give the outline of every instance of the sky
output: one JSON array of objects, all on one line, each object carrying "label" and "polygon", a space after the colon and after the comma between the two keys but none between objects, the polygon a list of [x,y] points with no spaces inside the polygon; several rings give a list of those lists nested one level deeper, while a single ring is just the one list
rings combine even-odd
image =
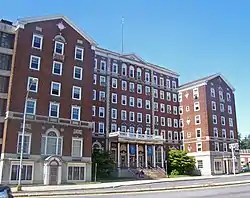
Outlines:
[{"label": "sky", "polygon": [[0,0],[1,4],[0,18],[11,20],[28,17],[37,16],[61,14],[67,16],[71,21],[89,34],[101,47],[116,51],[121,53],[121,18],[124,17],[124,53],[135,53],[143,59],[149,62],[160,65],[180,73],[180,83],[191,81],[218,72],[222,73],[227,80],[235,87],[236,106],[239,132],[245,135],[250,133],[250,118],[249,114],[250,110],[250,64],[250,1],[246,0],[153,0],[75,0],[68,1],[64,0],[14,0],[10,1],[4,0]]}]

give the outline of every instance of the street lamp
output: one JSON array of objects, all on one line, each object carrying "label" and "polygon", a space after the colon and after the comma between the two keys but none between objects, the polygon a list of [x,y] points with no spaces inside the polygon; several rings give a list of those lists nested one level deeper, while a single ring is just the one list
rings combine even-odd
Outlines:
[{"label": "street lamp", "polygon": [[233,174],[235,175],[236,174],[235,171],[235,158],[236,160],[235,154],[235,150],[238,150],[239,148],[239,144],[237,143],[233,143],[229,144],[229,146],[230,150],[231,148],[232,155],[233,169]]},{"label": "street lamp", "polygon": [[22,190],[21,183],[22,174],[23,162],[24,143],[25,131],[26,120],[27,106],[27,101],[29,94],[31,86],[37,82],[37,79],[34,79],[34,78],[29,81],[28,82],[28,87],[26,93],[24,109],[23,115],[22,130],[21,139],[22,137],[21,143],[20,154],[19,167],[18,182],[17,191],[21,191]]},{"label": "street lamp", "polygon": [[165,171],[167,178],[168,176],[168,172],[167,174],[168,168],[168,163],[167,165],[168,161],[166,159],[165,162]]}]

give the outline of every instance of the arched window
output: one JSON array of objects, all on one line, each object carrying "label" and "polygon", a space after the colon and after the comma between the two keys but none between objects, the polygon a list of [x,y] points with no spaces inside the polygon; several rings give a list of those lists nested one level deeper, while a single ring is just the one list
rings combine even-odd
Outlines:
[{"label": "arched window", "polygon": [[41,150],[41,154],[44,155],[62,155],[62,140],[63,140],[58,131],[54,129],[51,129],[46,132],[46,133],[47,134],[42,136]]},{"label": "arched window", "polygon": [[142,70],[139,68],[137,68],[137,79],[141,79],[142,75]]},{"label": "arched window", "polygon": [[102,147],[100,143],[98,142],[94,142],[92,145],[92,149],[95,150],[102,150]]},{"label": "arched window", "polygon": [[129,68],[129,77],[134,78],[134,68],[135,67],[131,66]]},{"label": "arched window", "polygon": [[124,63],[122,63],[122,74],[123,76],[127,76],[127,65]]}]

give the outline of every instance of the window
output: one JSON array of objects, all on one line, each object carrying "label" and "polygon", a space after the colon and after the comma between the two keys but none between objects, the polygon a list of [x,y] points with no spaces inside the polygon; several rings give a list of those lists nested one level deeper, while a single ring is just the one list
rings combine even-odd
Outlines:
[{"label": "window", "polygon": [[178,132],[176,131],[174,131],[174,140],[177,141],[178,141]]},{"label": "window", "polygon": [[158,111],[158,103],[156,102],[154,102],[154,111]]},{"label": "window", "polygon": [[232,109],[231,105],[228,105],[228,114],[232,114]]},{"label": "window", "polygon": [[183,127],[184,126],[184,122],[183,119],[180,119],[179,122],[179,127]]},{"label": "window", "polygon": [[103,107],[99,107],[99,117],[104,118],[105,114],[105,108]]},{"label": "window", "polygon": [[179,92],[178,97],[179,102],[182,102],[182,93],[180,93]]},{"label": "window", "polygon": [[35,70],[39,70],[40,68],[40,62],[41,58],[40,57],[31,55],[30,58],[30,67],[28,68]]},{"label": "window", "polygon": [[224,112],[225,108],[224,109],[224,104],[220,103],[220,111],[223,112]]},{"label": "window", "polygon": [[226,129],[222,129],[222,137],[225,138],[226,138]]},{"label": "window", "polygon": [[174,119],[174,128],[178,128],[178,119]]},{"label": "window", "polygon": [[111,113],[111,118],[113,119],[117,119],[117,109],[112,108]]},{"label": "window", "polygon": [[74,66],[74,73],[73,78],[77,80],[82,80],[82,68],[80,67]]},{"label": "window", "polygon": [[172,81],[172,88],[175,89],[176,89],[176,81]]},{"label": "window", "polygon": [[157,125],[158,125],[158,116],[154,116],[154,124]]},{"label": "window", "polygon": [[214,88],[210,88],[211,97],[215,97],[215,89]]},{"label": "window", "polygon": [[229,126],[232,127],[233,127],[233,119],[231,118],[229,118]]},{"label": "window", "polygon": [[129,83],[129,88],[130,92],[134,92],[135,91],[135,87],[134,83]]},{"label": "window", "polygon": [[194,111],[199,111],[200,109],[200,103],[199,102],[195,102],[194,105]]},{"label": "window", "polygon": [[73,86],[72,91],[72,99],[79,100],[81,100],[81,87]]},{"label": "window", "polygon": [[221,125],[223,125],[224,127],[225,123],[225,117],[221,116]]},{"label": "window", "polygon": [[178,114],[178,110],[177,106],[173,106],[173,114],[176,115]]},{"label": "window", "polygon": [[202,152],[202,143],[196,143],[196,146],[197,152]]},{"label": "window", "polygon": [[218,135],[218,130],[215,126],[213,129],[214,138],[215,136],[217,139]]},{"label": "window", "polygon": [[232,130],[230,130],[230,138],[233,139],[234,139],[234,131]]},{"label": "window", "polygon": [[219,143],[217,142],[214,143],[215,149],[215,151],[219,151],[220,150],[219,147]]},{"label": "window", "polygon": [[116,132],[117,130],[117,124],[113,123],[111,125],[111,130],[112,132]]},{"label": "window", "polygon": [[[33,179],[33,164],[23,164],[21,178],[22,181],[32,181]],[[19,178],[19,164],[11,164],[11,174],[10,179],[11,181],[15,181],[17,182]]]},{"label": "window", "polygon": [[93,94],[92,99],[95,100],[96,100],[96,90],[93,90]]},{"label": "window", "polygon": [[212,110],[216,111],[216,102],[214,101],[212,101],[211,105],[212,103]]},{"label": "window", "polygon": [[56,41],[55,40],[55,44],[54,53],[62,55],[64,54],[64,43]]},{"label": "window", "polygon": [[101,86],[105,86],[106,84],[106,78],[104,76],[100,76],[100,84]]},{"label": "window", "polygon": [[228,151],[227,147],[227,143],[223,143],[223,151],[226,152]]},{"label": "window", "polygon": [[183,140],[184,138],[184,132],[182,130],[180,133],[180,140]]},{"label": "window", "polygon": [[231,101],[231,97],[230,93],[227,93],[227,101],[230,102]]},{"label": "window", "polygon": [[27,90],[29,90],[31,92],[37,92],[38,90],[38,78],[30,77],[28,77]]},{"label": "window", "polygon": [[123,76],[127,76],[127,66],[124,62],[122,65],[122,74]]},{"label": "window", "polygon": [[97,75],[95,73],[93,76],[93,84],[97,84]]},{"label": "window", "polygon": [[85,167],[81,165],[79,166],[68,166],[68,181],[85,181]]},{"label": "window", "polygon": [[223,93],[222,91],[219,91],[219,97],[220,101],[224,102],[224,98]]},{"label": "window", "polygon": [[147,72],[145,72],[145,80],[146,82],[150,82],[150,74]]},{"label": "window", "polygon": [[142,108],[142,99],[141,98],[137,98],[137,106],[138,108]]},{"label": "window", "polygon": [[98,131],[100,134],[104,134],[104,130],[105,132],[104,127],[104,123],[100,122],[99,121]]},{"label": "window", "polygon": [[129,99],[130,105],[131,106],[133,107],[135,102],[134,101],[134,97],[130,97]]},{"label": "window", "polygon": [[146,114],[146,123],[150,124],[151,122],[151,115],[150,114]]},{"label": "window", "polygon": [[161,76],[160,78],[160,86],[163,87],[164,85],[164,80]]},{"label": "window", "polygon": [[92,116],[95,116],[96,114],[96,106],[92,106]]},{"label": "window", "polygon": [[[160,107],[160,111],[163,113],[165,113],[165,104],[162,104],[161,102]],[[176,106],[176,110],[177,112],[177,108]]]},{"label": "window", "polygon": [[117,88],[117,79],[116,78],[112,78],[112,88]]},{"label": "window", "polygon": [[105,92],[104,91],[100,91],[99,94],[99,101],[105,101]]},{"label": "window", "polygon": [[72,148],[71,153],[72,157],[82,157],[83,143],[83,139],[81,138],[76,138],[72,137]]},{"label": "window", "polygon": [[78,60],[82,61],[83,59],[83,57],[84,49],[76,46],[75,49],[75,59]]},{"label": "window", "polygon": [[98,61],[96,57],[95,59],[94,62],[95,60],[94,69],[97,70],[98,65]]},{"label": "window", "polygon": [[58,118],[59,116],[59,112],[60,104],[58,103],[50,102],[49,112],[49,116],[52,117]]},{"label": "window", "polygon": [[129,118],[130,116],[129,120],[132,121],[134,121],[134,116],[135,118],[134,113],[135,112],[129,112]]},{"label": "window", "polygon": [[122,95],[121,98],[121,104],[126,106],[127,104],[127,96],[126,95]]},{"label": "window", "polygon": [[214,167],[215,171],[221,171],[222,169],[222,162],[220,161],[215,161],[214,163]]},{"label": "window", "polygon": [[173,102],[177,102],[177,94],[173,94]]},{"label": "window", "polygon": [[172,119],[171,118],[167,118],[168,126],[168,127],[172,127]]},{"label": "window", "polygon": [[27,99],[26,104],[26,114],[30,114],[35,115],[36,111],[36,100],[32,99]]},{"label": "window", "polygon": [[127,89],[127,82],[126,81],[122,81],[122,90],[126,91]]},{"label": "window", "polygon": [[134,78],[134,68],[135,67],[131,66],[129,68],[129,77]]},{"label": "window", "polygon": [[139,68],[137,68],[137,79],[140,80],[141,80],[142,72],[143,71]]},{"label": "window", "polygon": [[202,136],[201,132],[201,128],[197,128],[196,131],[196,136],[197,138],[201,138]]},{"label": "window", "polygon": [[190,109],[189,106],[186,106],[186,112],[189,112]]},{"label": "window", "polygon": [[113,104],[117,104],[117,94],[113,93],[112,94],[112,102]]},{"label": "window", "polygon": [[62,75],[62,63],[61,62],[53,61],[53,66],[52,73],[56,75]]},{"label": "window", "polygon": [[121,113],[121,120],[127,120],[127,112],[124,110],[122,110]]},{"label": "window", "polygon": [[202,169],[203,167],[203,161],[201,160],[197,160],[197,167],[198,169]]},{"label": "window", "polygon": [[171,101],[171,93],[169,92],[167,92],[167,100],[170,101]]},{"label": "window", "polygon": [[101,72],[106,72],[106,61],[102,60],[101,59],[101,64],[100,68]]},{"label": "window", "polygon": [[137,122],[140,122],[141,124],[142,120],[142,113],[137,113]]},{"label": "window", "polygon": [[179,113],[180,115],[183,114],[183,106],[180,106],[179,109]]},{"label": "window", "polygon": [[158,90],[157,89],[153,89],[154,97],[154,98],[158,98]]},{"label": "window", "polygon": [[168,140],[172,140],[172,131],[168,131]]},{"label": "window", "polygon": [[49,131],[47,134],[42,136],[41,153],[43,155],[62,155],[62,137],[55,131]]},{"label": "window", "polygon": [[158,82],[157,76],[153,76],[153,82],[155,86],[156,84],[157,86]]},{"label": "window", "polygon": [[61,87],[61,83],[53,82],[51,82],[51,95],[56,96],[60,96]]},{"label": "window", "polygon": [[193,89],[193,97],[194,99],[198,99],[199,97],[199,92],[198,88],[194,88],[196,89]]},{"label": "window", "polygon": [[164,91],[160,90],[160,99],[164,99]]},{"label": "window", "polygon": [[169,79],[166,79],[166,86],[167,88],[171,88],[170,81]]},{"label": "window", "polygon": [[113,63],[112,66],[112,72],[114,73],[118,73],[118,64],[117,63]]},{"label": "window", "polygon": [[217,124],[217,115],[213,115],[212,119],[213,117],[213,124]]},{"label": "window", "polygon": [[137,93],[142,94],[142,85],[141,84],[137,84]]},{"label": "window", "polygon": [[150,109],[150,100],[146,100],[146,104],[145,102],[146,106],[146,109]]},{"label": "window", "polygon": [[199,125],[201,123],[200,119],[200,115],[196,115],[195,118],[195,125]]},{"label": "window", "polygon": [[41,49],[42,49],[43,40],[43,36],[37,35],[34,34],[33,37],[32,44],[32,48]]},{"label": "window", "polygon": [[[23,153],[26,154],[30,154],[31,140],[31,134],[24,134],[24,142]],[[20,132],[18,135],[17,149],[17,153],[20,154],[21,152],[22,136],[22,135]]]},{"label": "window", "polygon": [[71,109],[71,119],[74,120],[79,121],[80,119],[81,107],[77,106],[72,106]]}]

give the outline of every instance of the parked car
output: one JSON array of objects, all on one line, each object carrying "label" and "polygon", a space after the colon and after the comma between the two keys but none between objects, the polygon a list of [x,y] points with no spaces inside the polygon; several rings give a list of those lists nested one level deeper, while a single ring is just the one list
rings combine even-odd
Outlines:
[{"label": "parked car", "polygon": [[14,198],[12,194],[11,188],[8,186],[4,185],[0,185],[0,198]]},{"label": "parked car", "polygon": [[241,170],[241,172],[250,172],[250,167],[243,167]]}]

